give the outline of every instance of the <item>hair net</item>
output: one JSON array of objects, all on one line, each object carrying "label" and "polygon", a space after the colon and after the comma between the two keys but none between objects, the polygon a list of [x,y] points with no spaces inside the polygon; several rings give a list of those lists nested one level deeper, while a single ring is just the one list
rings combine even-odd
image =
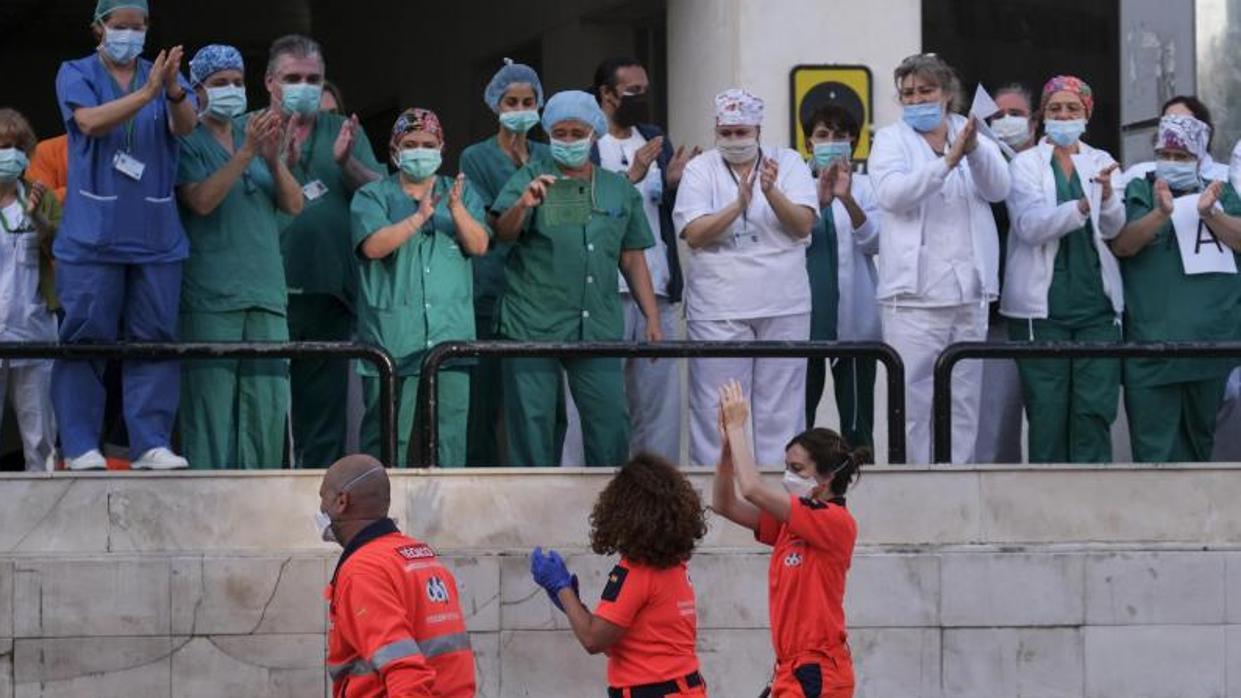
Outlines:
[{"label": "hair net", "polygon": [[149,16],[149,9],[147,0],[98,0],[95,10],[94,20],[99,21],[103,19],[112,12],[119,9],[136,9],[141,11]]},{"label": "hair net", "polygon": [[232,46],[217,44],[202,47],[189,62],[190,77],[192,86],[198,86],[213,74],[222,70],[234,69],[244,72],[244,63],[240,52]]},{"label": "hair net", "polygon": [[762,123],[764,112],[764,104],[761,99],[742,89],[736,88],[731,88],[715,96],[716,126],[758,126]]},{"label": "hair net", "polygon": [[1093,91],[1089,85],[1079,78],[1074,76],[1061,75],[1051,78],[1044,86],[1041,99],[1040,110],[1045,108],[1050,98],[1054,93],[1063,91],[1075,94],[1080,98],[1084,106],[1086,118],[1090,118],[1093,111],[1094,102]]},{"label": "hair net", "polygon": [[500,113],[499,104],[506,91],[515,84],[527,83],[531,85],[535,94],[537,106],[542,109],[544,102],[544,97],[540,79],[534,69],[527,65],[515,63],[510,58],[504,58],[504,65],[493,77],[485,89],[484,100],[493,112]]},{"label": "hair net", "polygon": [[1207,144],[1210,137],[1211,129],[1207,124],[1193,117],[1184,115],[1169,115],[1161,118],[1159,125],[1156,143],[1156,149],[1167,148],[1184,150],[1192,154],[1201,161],[1207,152]]},{"label": "hair net", "polygon": [[558,92],[547,101],[542,116],[542,126],[549,134],[556,124],[566,120],[577,120],[593,128],[596,136],[601,137],[608,132],[607,119],[594,97],[587,92],[575,90]]}]

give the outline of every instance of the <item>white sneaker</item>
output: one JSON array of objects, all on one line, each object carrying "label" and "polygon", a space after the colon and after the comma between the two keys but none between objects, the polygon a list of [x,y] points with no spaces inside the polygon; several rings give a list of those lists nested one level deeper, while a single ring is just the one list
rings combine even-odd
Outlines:
[{"label": "white sneaker", "polygon": [[66,459],[66,465],[69,470],[74,471],[84,471],[105,470],[107,464],[105,458],[98,449],[93,449],[75,458],[70,458]]},{"label": "white sneaker", "polygon": [[188,468],[188,461],[184,458],[177,455],[167,448],[163,447],[157,447],[142,454],[139,459],[131,464],[131,468],[135,470],[175,470]]}]

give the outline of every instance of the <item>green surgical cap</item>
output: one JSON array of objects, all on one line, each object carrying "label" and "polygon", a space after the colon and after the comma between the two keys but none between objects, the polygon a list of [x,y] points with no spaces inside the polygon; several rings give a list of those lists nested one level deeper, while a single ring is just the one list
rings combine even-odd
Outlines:
[{"label": "green surgical cap", "polygon": [[95,11],[94,21],[99,21],[103,19],[112,12],[119,9],[136,9],[141,11],[145,14],[149,15],[149,9],[147,0],[98,0]]}]

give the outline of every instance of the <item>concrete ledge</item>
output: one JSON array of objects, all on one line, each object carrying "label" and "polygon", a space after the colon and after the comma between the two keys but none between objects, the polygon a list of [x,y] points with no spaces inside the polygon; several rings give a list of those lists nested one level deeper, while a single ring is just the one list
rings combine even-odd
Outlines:
[{"label": "concrete ledge", "polygon": [[[1241,467],[1230,465],[1142,467],[874,467],[868,470],[850,499],[863,545],[1060,544],[1098,541],[1227,545],[1241,542]],[[312,523],[321,471],[261,471],[249,472],[12,475],[0,478],[0,553],[79,553],[330,549],[317,540]],[[560,469],[393,471],[393,512],[406,528],[445,550],[527,549],[534,546],[581,547],[586,539],[589,507],[612,473],[608,470]],[[757,548],[746,531],[713,518],[705,548]],[[706,469],[688,469],[692,481],[708,497],[712,474]]]}]

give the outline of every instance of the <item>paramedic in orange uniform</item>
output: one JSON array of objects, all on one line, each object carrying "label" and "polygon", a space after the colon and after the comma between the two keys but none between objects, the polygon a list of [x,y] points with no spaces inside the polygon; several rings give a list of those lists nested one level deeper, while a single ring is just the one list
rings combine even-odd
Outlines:
[{"label": "paramedic in orange uniform", "polygon": [[704,509],[696,491],[676,467],[656,455],[639,454],[623,466],[600,495],[591,514],[591,546],[598,555],[621,554],[621,560],[611,571],[594,615],[579,601],[576,576],[572,576],[558,553],[535,548],[531,560],[532,575],[560,610],[564,611],[578,640],[589,654],[607,653],[608,698],[661,698],[665,696],[708,696],[695,651],[697,621],[694,590],[686,566],[696,544],[706,533]]},{"label": "paramedic in orange uniform", "polygon": [[762,482],[746,434],[749,408],[739,384],[732,382],[721,389],[721,429],[726,433],[713,491],[713,509],[719,514],[754,531],[759,541],[774,547],[769,570],[769,602],[770,624],[777,663],[770,694],[774,698],[850,698],[855,689],[843,607],[845,584],[857,535],[856,523],[845,506],[845,492],[870,454],[864,449],[854,450],[835,432],[817,427],[795,437],[786,448],[785,493]]},{"label": "paramedic in orange uniform", "polygon": [[388,515],[391,485],[382,464],[367,455],[353,455],[336,462],[328,469],[320,489],[321,503],[315,520],[324,541],[339,543],[345,548],[326,592],[330,605],[328,664],[333,698],[472,698],[475,694],[475,665],[453,575],[439,561],[430,546],[402,534]]}]

